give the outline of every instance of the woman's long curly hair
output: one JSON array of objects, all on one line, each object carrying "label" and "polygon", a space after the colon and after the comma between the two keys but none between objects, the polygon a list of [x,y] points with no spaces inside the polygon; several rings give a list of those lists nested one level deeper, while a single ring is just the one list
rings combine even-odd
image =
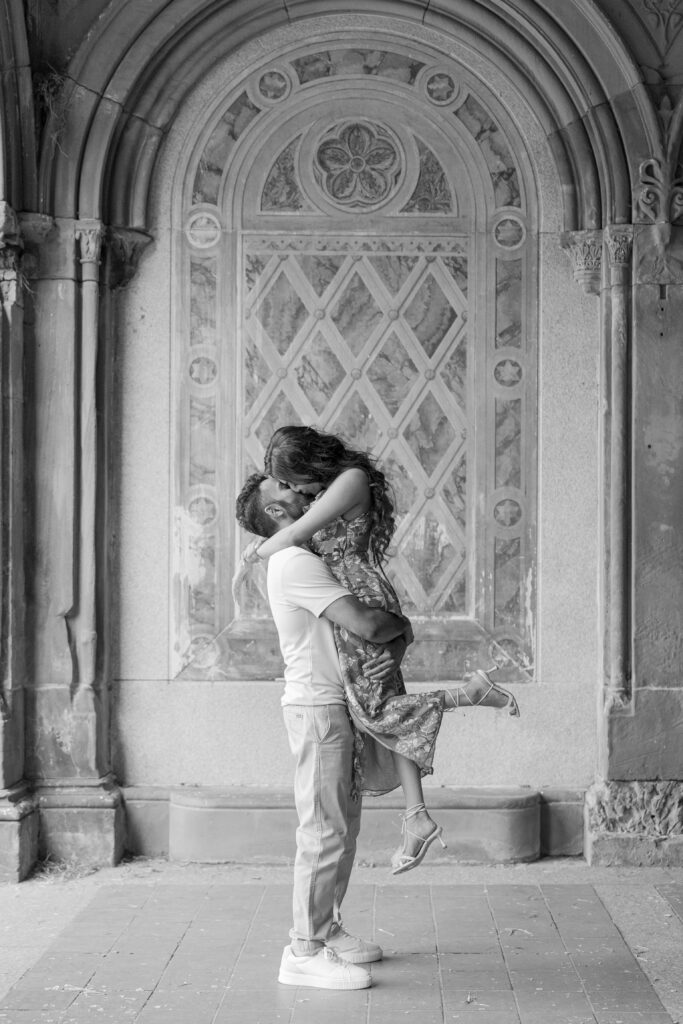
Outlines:
[{"label": "woman's long curly hair", "polygon": [[386,557],[386,551],[395,530],[394,506],[390,486],[381,470],[376,467],[374,459],[366,453],[349,447],[337,436],[307,426],[289,425],[277,429],[272,436],[265,454],[265,473],[286,482],[320,482],[326,487],[344,470],[354,467],[360,468],[367,474],[371,498],[370,512],[371,516],[370,552],[375,563],[381,566]]}]

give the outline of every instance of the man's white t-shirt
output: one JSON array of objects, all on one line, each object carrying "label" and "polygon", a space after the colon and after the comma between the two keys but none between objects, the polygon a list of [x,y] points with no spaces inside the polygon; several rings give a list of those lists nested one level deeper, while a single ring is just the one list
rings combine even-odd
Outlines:
[{"label": "man's white t-shirt", "polygon": [[308,705],[341,704],[345,702],[342,679],[332,622],[321,615],[335,600],[349,595],[349,591],[340,585],[322,560],[306,548],[290,547],[272,554],[268,562],[267,581],[269,602],[279,637],[280,647],[285,664],[285,686],[282,705]]}]

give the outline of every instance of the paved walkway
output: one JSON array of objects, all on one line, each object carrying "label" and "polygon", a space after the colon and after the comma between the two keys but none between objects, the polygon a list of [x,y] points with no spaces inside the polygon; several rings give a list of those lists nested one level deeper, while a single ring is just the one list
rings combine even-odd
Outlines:
[{"label": "paved walkway", "polygon": [[[56,877],[0,888],[0,964],[1,1022],[12,1024],[243,1024],[418,1024],[672,1024],[683,1019],[683,871],[656,869],[591,870],[581,863],[545,862],[511,869],[430,867],[389,882],[385,870],[359,868],[345,907],[346,926],[383,944],[386,959],[372,968],[373,988],[358,992],[329,992],[278,985],[276,975],[290,920],[289,868],[263,866],[181,867],[158,862],[136,862],[80,880]],[[32,949],[22,965],[16,951]]]}]

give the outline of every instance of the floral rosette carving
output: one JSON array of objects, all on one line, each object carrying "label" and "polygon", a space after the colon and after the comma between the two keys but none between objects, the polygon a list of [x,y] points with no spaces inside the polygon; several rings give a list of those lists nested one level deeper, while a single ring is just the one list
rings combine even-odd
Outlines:
[{"label": "floral rosette carving", "polygon": [[402,174],[403,162],[397,145],[387,130],[381,126],[364,122],[353,122],[331,130],[319,146],[315,158],[315,167],[320,186],[334,203],[342,206],[358,208],[376,206],[391,197],[397,187]]}]

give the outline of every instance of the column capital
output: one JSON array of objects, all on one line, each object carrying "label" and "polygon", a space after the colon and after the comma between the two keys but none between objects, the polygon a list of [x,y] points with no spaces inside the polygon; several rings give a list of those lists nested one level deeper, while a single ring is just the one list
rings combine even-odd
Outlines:
[{"label": "column capital", "polygon": [[599,294],[602,272],[603,230],[588,230],[583,231],[563,232],[560,238],[561,247],[567,252],[572,260],[574,272],[574,278],[584,289],[588,294]]},{"label": "column capital", "polygon": [[633,244],[633,225],[611,225],[605,228],[604,236],[611,266],[627,266],[631,263]]},{"label": "column capital", "polygon": [[81,264],[90,264],[99,265],[101,261],[101,252],[102,244],[105,234],[105,228],[101,221],[94,219],[85,219],[74,222],[74,236],[79,245],[80,259]]}]

